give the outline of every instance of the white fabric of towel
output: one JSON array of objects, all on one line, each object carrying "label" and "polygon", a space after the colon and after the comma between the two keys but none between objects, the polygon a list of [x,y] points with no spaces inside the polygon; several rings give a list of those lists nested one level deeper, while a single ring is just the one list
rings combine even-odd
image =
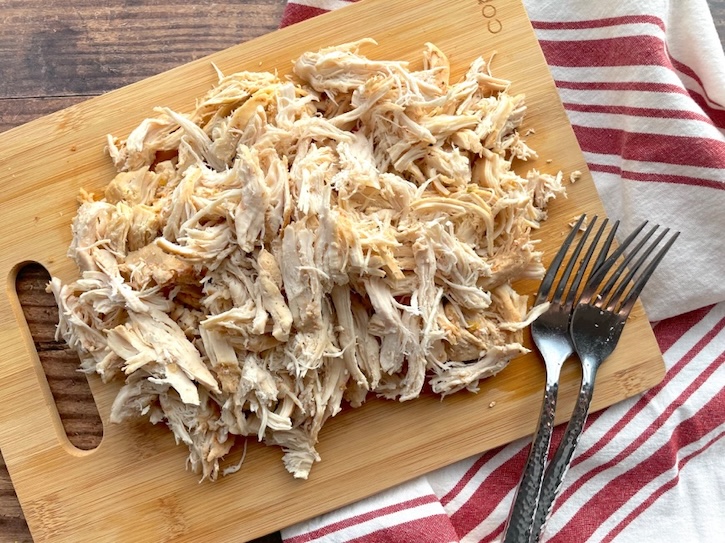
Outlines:
[{"label": "white fabric of towel", "polygon": [[[725,363],[725,235],[725,56],[705,0],[655,0],[592,2],[585,0],[523,0],[609,217],[620,220],[623,235],[645,219],[683,232],[642,296],[668,369],[664,381],[650,391],[591,416],[542,541],[555,542],[724,541],[725,527]],[[284,530],[284,542],[490,542],[499,540],[528,451],[529,438],[463,461],[357,503]],[[346,0],[289,0],[281,25],[288,25],[352,3]]]}]

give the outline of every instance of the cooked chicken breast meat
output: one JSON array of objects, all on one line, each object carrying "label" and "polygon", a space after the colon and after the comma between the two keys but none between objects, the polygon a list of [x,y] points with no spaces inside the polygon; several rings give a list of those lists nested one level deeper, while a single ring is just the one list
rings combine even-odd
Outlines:
[{"label": "cooked chicken breast meat", "polygon": [[80,354],[84,371],[123,382],[110,415],[113,422],[141,416],[166,424],[190,452],[188,466],[203,478],[216,479],[233,444],[250,437],[284,449],[284,465],[295,477],[306,478],[319,456],[315,448],[324,423],[347,403],[355,408],[374,396],[403,401],[418,398],[427,382],[437,395],[476,389],[480,380],[495,374],[525,350],[521,331],[537,311],[510,285],[518,279],[542,276],[541,255],[530,235],[546,217],[547,202],[564,192],[561,178],[532,170],[522,178],[511,165],[536,156],[518,132],[526,110],[524,96],[510,93],[510,82],[493,77],[484,58],[476,59],[461,80],[452,81],[449,60],[435,45],[425,44],[420,70],[402,61],[369,59],[360,52],[375,43],[368,39],[303,54],[295,62],[291,78],[247,71],[226,76],[187,114],[160,107],[123,140],[108,136],[108,150],[118,172],[101,195],[82,192],[69,253],[79,267],[80,277],[67,285],[54,277],[50,285],[60,310],[59,335]]}]

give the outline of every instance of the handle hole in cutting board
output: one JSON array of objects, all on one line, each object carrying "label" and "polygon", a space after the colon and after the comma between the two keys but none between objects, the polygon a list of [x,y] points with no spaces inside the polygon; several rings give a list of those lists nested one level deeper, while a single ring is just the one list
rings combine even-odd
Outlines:
[{"label": "handle hole in cutting board", "polygon": [[103,435],[102,422],[90,389],[86,375],[79,371],[79,356],[63,342],[55,339],[58,309],[53,295],[44,290],[51,278],[44,267],[34,262],[19,268],[15,284],[17,297],[33,340],[40,361],[66,434],[70,442],[80,450],[94,450],[101,442]]}]

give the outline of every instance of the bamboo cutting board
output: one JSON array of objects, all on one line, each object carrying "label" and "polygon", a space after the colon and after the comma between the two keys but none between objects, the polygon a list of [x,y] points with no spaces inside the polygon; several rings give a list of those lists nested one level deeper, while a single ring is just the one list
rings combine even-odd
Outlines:
[{"label": "bamboo cutting board", "polygon": [[[505,371],[483,383],[479,394],[461,393],[444,400],[431,396],[405,403],[372,400],[359,410],[346,410],[325,425],[318,448],[323,461],[314,466],[309,481],[296,481],[283,469],[280,450],[250,443],[241,472],[214,483],[198,484],[196,476],[184,470],[185,448],[175,446],[170,432],[143,422],[120,425],[106,424],[116,388],[91,377],[91,387],[105,428],[101,445],[91,452],[77,449],[67,440],[14,291],[16,271],[25,263],[35,260],[66,282],[78,273],[65,255],[79,188],[99,191],[115,173],[104,151],[106,133],[124,137],[159,104],[184,112],[217,81],[212,61],[225,73],[243,70],[277,70],[282,74],[289,72],[292,60],[303,51],[373,36],[381,45],[363,51],[373,58],[402,58],[420,67],[420,53],[426,40],[435,43],[450,57],[456,78],[476,56],[495,54],[493,75],[513,80],[513,92],[526,92],[529,111],[524,127],[537,131],[527,140],[542,158],[519,167],[522,171],[534,167],[546,172],[581,170],[583,179],[568,188],[569,198],[554,203],[540,237],[548,258],[556,251],[572,217],[582,212],[604,213],[522,5],[512,0],[365,0],[357,4],[230,49],[49,116],[0,135],[0,273],[5,282],[0,301],[0,445],[35,541],[219,542],[248,540],[354,501],[424,473],[531,433],[537,419],[543,382],[543,367],[535,353],[517,359]],[[632,316],[617,350],[601,369],[592,408],[600,409],[659,383],[665,368],[647,320],[640,307]],[[562,375],[559,422],[569,417],[578,384],[578,370],[570,363]],[[236,449],[229,460],[239,460],[242,451]],[[537,284],[522,284],[522,288],[533,292]]]}]

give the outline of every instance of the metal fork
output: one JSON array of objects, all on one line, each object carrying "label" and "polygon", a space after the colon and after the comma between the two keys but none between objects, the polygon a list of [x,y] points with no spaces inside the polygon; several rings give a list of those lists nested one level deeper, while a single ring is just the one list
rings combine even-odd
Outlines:
[{"label": "metal fork", "polygon": [[[585,219],[583,214],[574,226],[551,263],[541,283],[534,305],[545,303],[551,294],[548,309],[531,324],[532,337],[545,362],[546,382],[538,426],[533,438],[528,458],[507,523],[504,539],[505,543],[528,543],[531,535],[532,524],[544,474],[544,469],[551,439],[558,392],[558,385],[561,369],[564,363],[575,351],[569,332],[570,317],[577,298],[579,287],[597,244],[604,232],[607,223],[606,219],[602,222],[578,267],[572,282],[568,285],[578,259],[594,229],[597,217],[593,217],[568,259],[555,290],[552,295],[552,288],[566,256]],[[615,223],[591,269],[590,274],[604,263],[619,223]]]},{"label": "metal fork", "polygon": [[[661,246],[670,229],[664,229],[652,243],[647,243],[659,227],[655,225],[615,268],[616,262],[646,226],[645,220],[593,274],[585,286],[578,304],[571,315],[570,334],[582,367],[582,378],[578,399],[561,443],[545,473],[531,533],[531,542],[538,542],[577,445],[587,417],[592,397],[597,372],[602,363],[615,349],[627,319],[641,292],[654,271],[677,238],[680,232],[673,233],[665,244]],[[660,249],[650,260],[650,257],[659,245]],[[636,258],[625,275],[626,267]]]}]

